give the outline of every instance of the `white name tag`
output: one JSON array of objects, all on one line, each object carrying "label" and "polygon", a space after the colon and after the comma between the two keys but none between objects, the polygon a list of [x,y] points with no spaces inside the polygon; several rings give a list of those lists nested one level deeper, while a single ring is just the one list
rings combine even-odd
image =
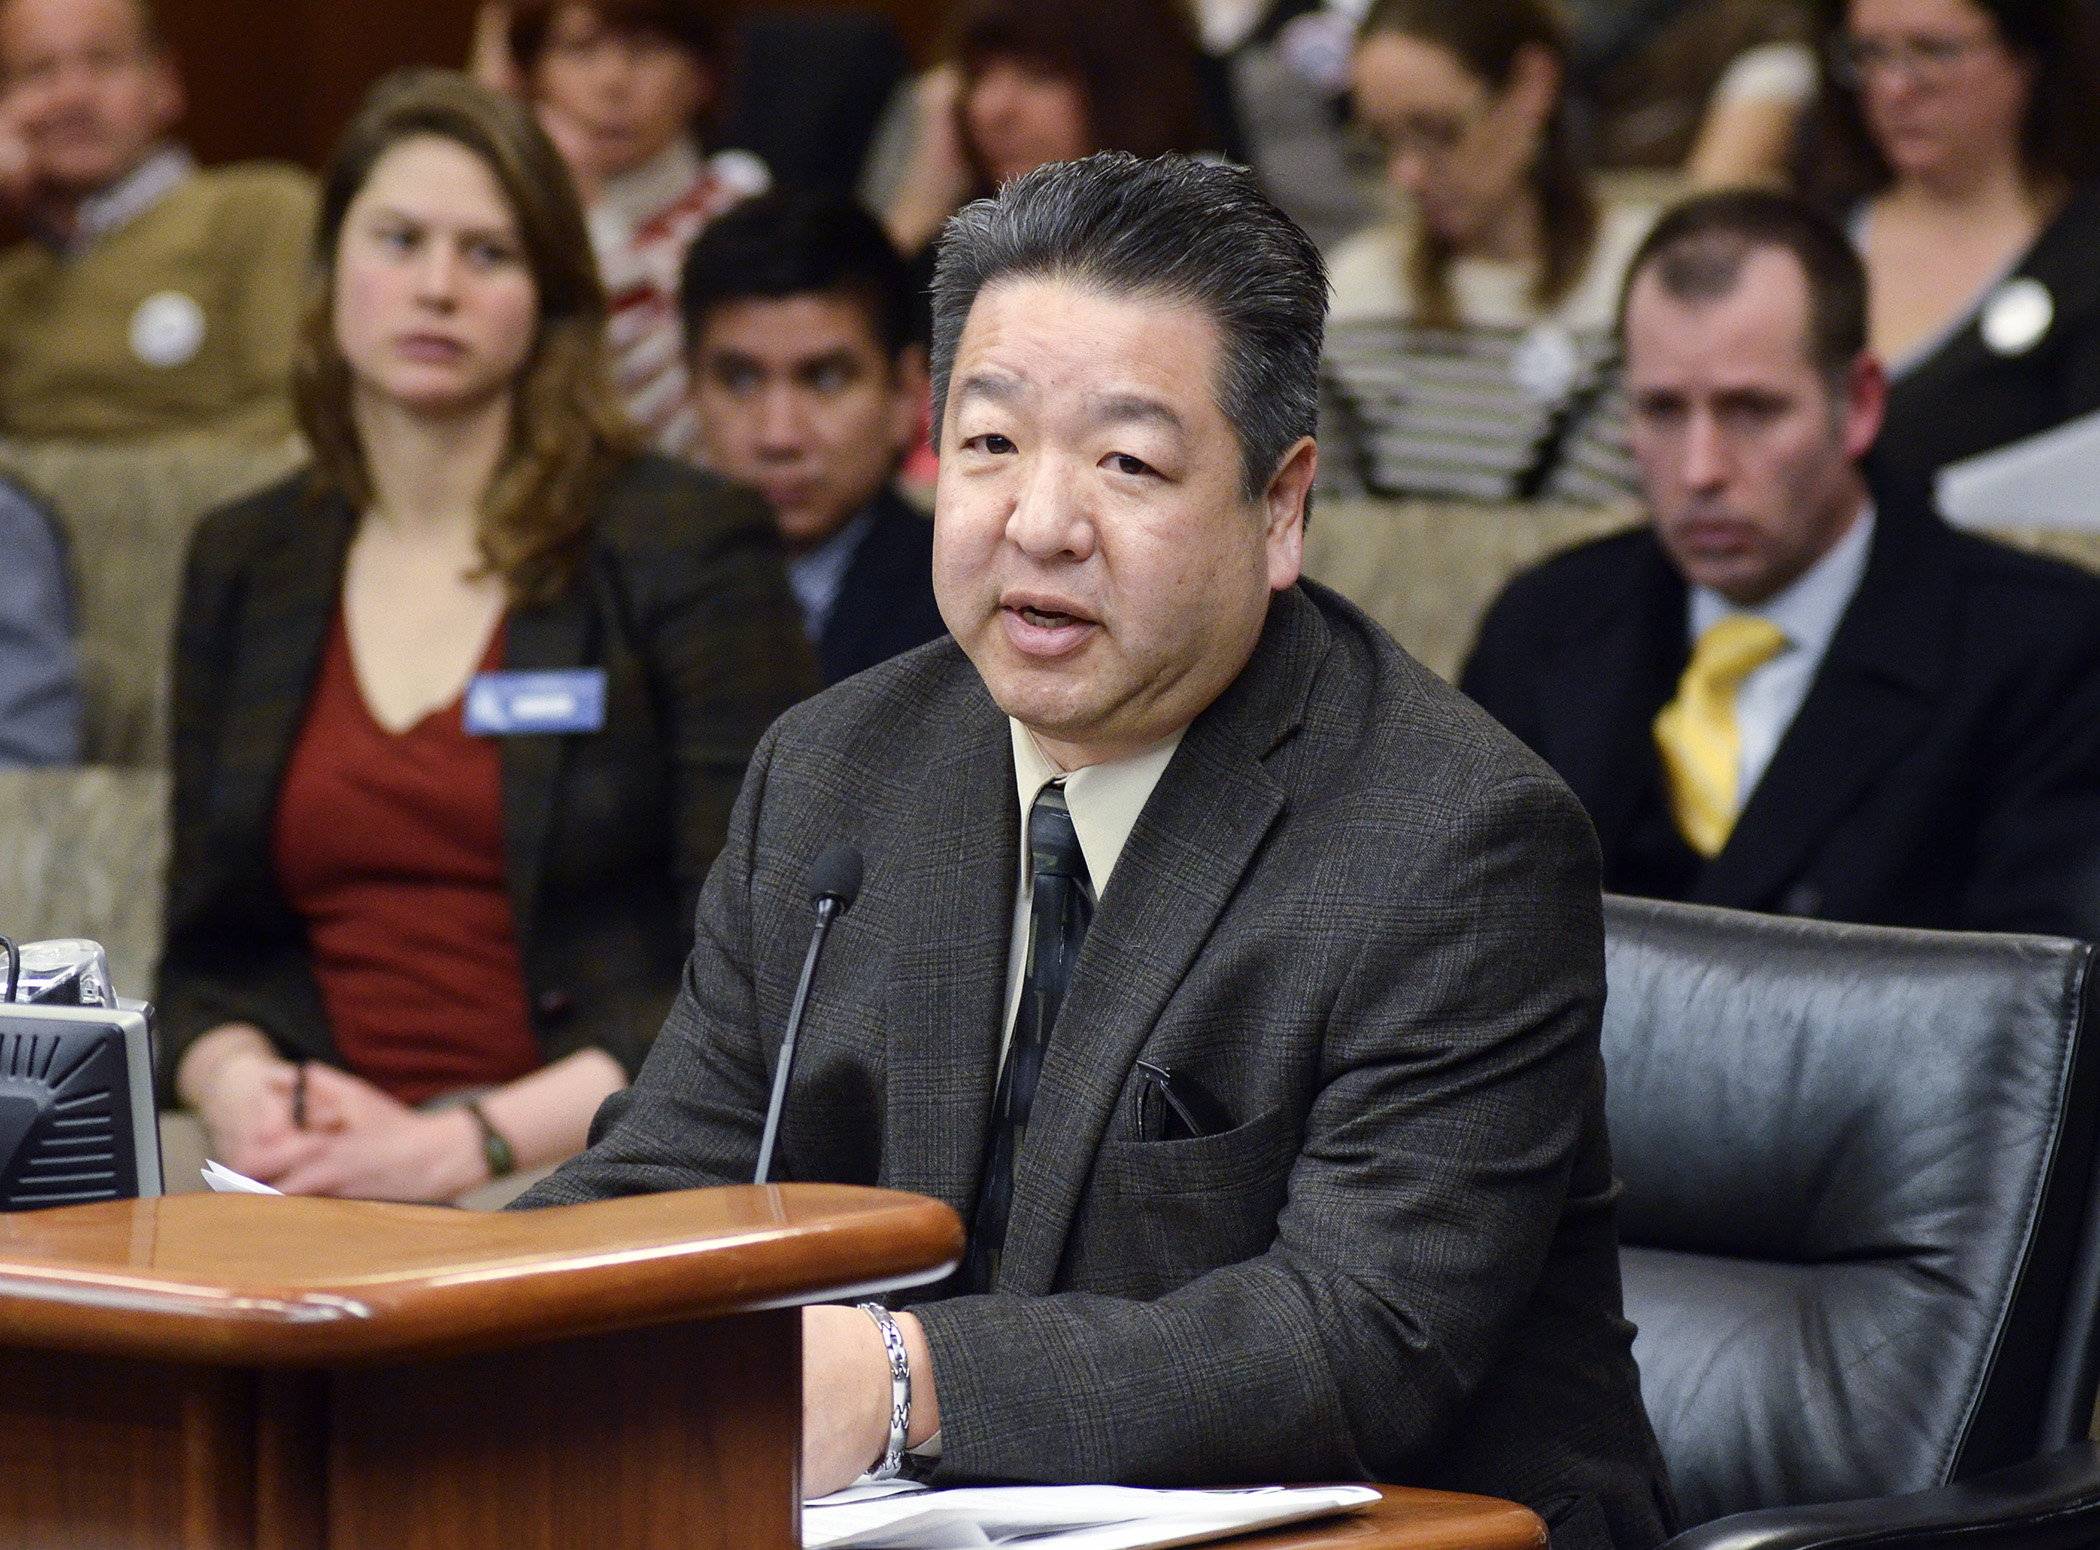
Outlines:
[{"label": "white name tag", "polygon": [[471,735],[498,736],[600,732],[604,726],[606,674],[602,668],[541,672],[496,672],[477,675],[470,683],[465,700],[464,729]]}]

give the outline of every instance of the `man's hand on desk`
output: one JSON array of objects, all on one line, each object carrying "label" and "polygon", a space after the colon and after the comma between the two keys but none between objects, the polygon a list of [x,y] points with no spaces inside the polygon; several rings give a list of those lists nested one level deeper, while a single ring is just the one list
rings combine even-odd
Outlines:
[{"label": "man's hand on desk", "polygon": [[[876,1323],[854,1307],[820,1306],[803,1310],[803,1492],[810,1499],[838,1491],[881,1462],[889,1442],[892,1388],[888,1357]],[[921,1324],[913,1314],[899,1312],[894,1317],[906,1347],[912,1374],[912,1411],[906,1446],[919,1447],[939,1430],[939,1413],[930,1353]]]}]

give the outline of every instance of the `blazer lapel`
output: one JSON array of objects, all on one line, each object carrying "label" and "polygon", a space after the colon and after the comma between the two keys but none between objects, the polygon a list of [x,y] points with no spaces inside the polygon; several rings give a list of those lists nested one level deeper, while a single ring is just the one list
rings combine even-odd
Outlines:
[{"label": "blazer lapel", "polygon": [[221,836],[260,843],[264,853],[250,864],[266,867],[272,816],[291,750],[303,723],[325,643],[338,609],[346,553],[355,518],[347,503],[333,495],[295,504],[281,544],[257,564],[244,606],[239,656],[229,696],[215,788],[213,823]]},{"label": "blazer lapel", "polygon": [[949,731],[927,754],[912,819],[881,852],[868,857],[869,876],[892,873],[901,898],[886,1001],[885,1126],[881,1184],[942,1199],[968,1218],[974,1208],[996,1074],[1018,877],[1019,831],[1010,738],[1006,719],[965,661],[957,670],[967,681]]},{"label": "blazer lapel", "polygon": [[[520,943],[528,951],[558,787],[571,740],[568,736],[540,734],[501,738],[505,864]],[[574,579],[551,604],[515,609],[506,617],[503,667],[510,671],[543,671],[573,669],[587,665],[594,646],[587,566],[580,566]]]},{"label": "blazer lapel", "polygon": [[1324,622],[1304,592],[1294,589],[1275,598],[1261,644],[1241,677],[1192,725],[1141,816],[1098,907],[1047,1050],[1029,1135],[1016,1172],[1015,1197],[1001,1277],[1002,1289],[1037,1295],[1052,1290],[1077,1204],[1132,1063],[1285,805],[1285,793],[1261,761],[1301,723],[1306,699],[1329,640]]},{"label": "blazer lapel", "polygon": [[1727,845],[1705,870],[1693,895],[1694,902],[1764,908],[1787,881],[1798,874],[1865,791],[1929,728],[1951,664],[1949,574],[1930,562],[1938,523],[1925,516],[1884,510],[1877,520],[1873,554],[1858,593],[1844,616],[1799,712],[1743,811]]}]

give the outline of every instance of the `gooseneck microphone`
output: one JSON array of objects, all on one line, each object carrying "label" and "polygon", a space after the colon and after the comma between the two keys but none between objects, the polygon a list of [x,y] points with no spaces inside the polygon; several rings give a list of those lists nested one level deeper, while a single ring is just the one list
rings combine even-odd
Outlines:
[{"label": "gooseneck microphone", "polygon": [[816,915],[816,922],[790,1009],[762,1135],[754,1183],[762,1185],[768,1182],[782,1113],[813,977],[831,925],[851,907],[861,886],[863,867],[861,852],[840,841],[826,848],[817,858],[810,872],[809,893]]}]

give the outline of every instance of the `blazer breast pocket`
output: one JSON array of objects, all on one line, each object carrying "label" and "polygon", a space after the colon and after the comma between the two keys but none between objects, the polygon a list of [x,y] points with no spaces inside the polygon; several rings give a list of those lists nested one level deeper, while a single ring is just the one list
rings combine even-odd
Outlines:
[{"label": "blazer breast pocket", "polygon": [[1101,1146],[1069,1242],[1060,1288],[1142,1299],[1160,1296],[1211,1270],[1261,1255],[1272,1243],[1299,1145],[1295,1116],[1280,1106],[1219,1135],[1168,1141],[1109,1140]]}]

